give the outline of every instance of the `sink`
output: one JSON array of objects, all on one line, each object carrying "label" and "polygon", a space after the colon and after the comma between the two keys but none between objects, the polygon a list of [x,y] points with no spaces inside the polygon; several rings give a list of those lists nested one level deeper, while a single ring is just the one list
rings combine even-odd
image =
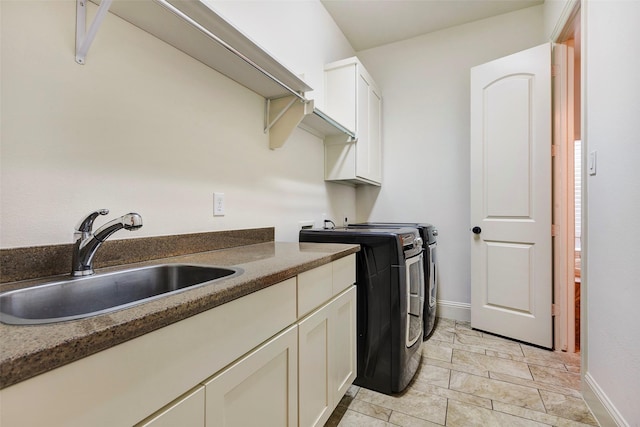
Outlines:
[{"label": "sink", "polygon": [[83,318],[111,312],[204,285],[219,280],[236,276],[242,273],[242,269],[178,264],[158,265],[75,278],[71,277],[58,281],[28,288],[0,293],[0,321],[7,324],[20,325],[55,323]]}]

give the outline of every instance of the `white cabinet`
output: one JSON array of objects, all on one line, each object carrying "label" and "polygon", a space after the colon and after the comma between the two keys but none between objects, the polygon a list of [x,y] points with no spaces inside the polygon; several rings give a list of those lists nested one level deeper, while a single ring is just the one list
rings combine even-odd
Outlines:
[{"label": "white cabinet", "polygon": [[[279,333],[297,322],[296,278],[292,278],[136,338],[0,390],[1,411],[0,420],[1,427],[35,426],[63,427],[107,427],[135,425],[175,400]],[[204,402],[197,411],[204,414]]]},{"label": "white cabinet", "polygon": [[206,389],[206,427],[218,426],[225,427],[265,426],[282,427],[297,425],[297,374],[298,370],[297,359],[297,326],[294,325],[239,360],[205,383]]},{"label": "white cabinet", "polygon": [[298,323],[299,346],[298,344],[299,366],[299,423],[300,427],[323,426],[355,378],[357,372],[356,345],[356,289],[354,285],[355,279],[355,254],[298,275],[298,312],[299,316],[309,313],[308,307],[316,308]]},{"label": "white cabinet", "polygon": [[[187,427],[222,426],[293,426],[314,424],[300,421],[299,411],[318,407],[315,398],[324,393],[329,415],[355,377],[355,255],[353,254],[256,292],[1,390],[2,410],[0,424],[4,427],[14,427],[28,425],[109,427],[115,425],[135,425],[139,427],[183,426]],[[312,352],[319,348],[327,350],[325,360],[317,366]],[[326,327],[324,341],[313,335],[323,321]]]},{"label": "white cabinet", "polygon": [[323,426],[356,376],[356,290],[354,285],[339,296],[307,317],[299,323],[299,426]]},{"label": "white cabinet", "polygon": [[339,122],[356,133],[356,141],[348,141],[343,138],[325,138],[325,179],[355,184],[367,184],[380,185],[382,181],[381,93],[371,77],[357,58],[354,57],[332,63],[325,66],[325,111]]}]

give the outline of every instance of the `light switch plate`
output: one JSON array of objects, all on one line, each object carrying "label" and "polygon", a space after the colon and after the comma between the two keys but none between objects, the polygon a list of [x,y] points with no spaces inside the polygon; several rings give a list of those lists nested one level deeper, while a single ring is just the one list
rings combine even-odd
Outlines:
[{"label": "light switch plate", "polygon": [[597,151],[593,151],[589,153],[588,168],[589,175],[593,176],[596,175],[597,170],[596,165],[597,167]]}]

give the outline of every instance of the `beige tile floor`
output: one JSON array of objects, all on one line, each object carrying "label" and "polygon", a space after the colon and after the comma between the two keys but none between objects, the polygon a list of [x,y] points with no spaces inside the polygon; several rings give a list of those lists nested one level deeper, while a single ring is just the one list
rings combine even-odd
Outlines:
[{"label": "beige tile floor", "polygon": [[580,395],[580,355],[548,351],[470,329],[469,323],[439,318],[431,338],[422,345],[423,356],[422,363],[414,379],[403,393],[390,396],[352,385],[324,427],[376,426],[458,426],[463,427],[486,426],[552,426],[565,427],[598,425]]}]

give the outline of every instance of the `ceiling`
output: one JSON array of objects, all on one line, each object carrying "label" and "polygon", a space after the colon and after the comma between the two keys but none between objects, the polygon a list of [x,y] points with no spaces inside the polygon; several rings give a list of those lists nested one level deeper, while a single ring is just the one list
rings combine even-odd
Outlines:
[{"label": "ceiling", "polygon": [[320,0],[340,28],[355,50],[359,51],[414,37],[431,32],[541,4],[545,0]]}]

